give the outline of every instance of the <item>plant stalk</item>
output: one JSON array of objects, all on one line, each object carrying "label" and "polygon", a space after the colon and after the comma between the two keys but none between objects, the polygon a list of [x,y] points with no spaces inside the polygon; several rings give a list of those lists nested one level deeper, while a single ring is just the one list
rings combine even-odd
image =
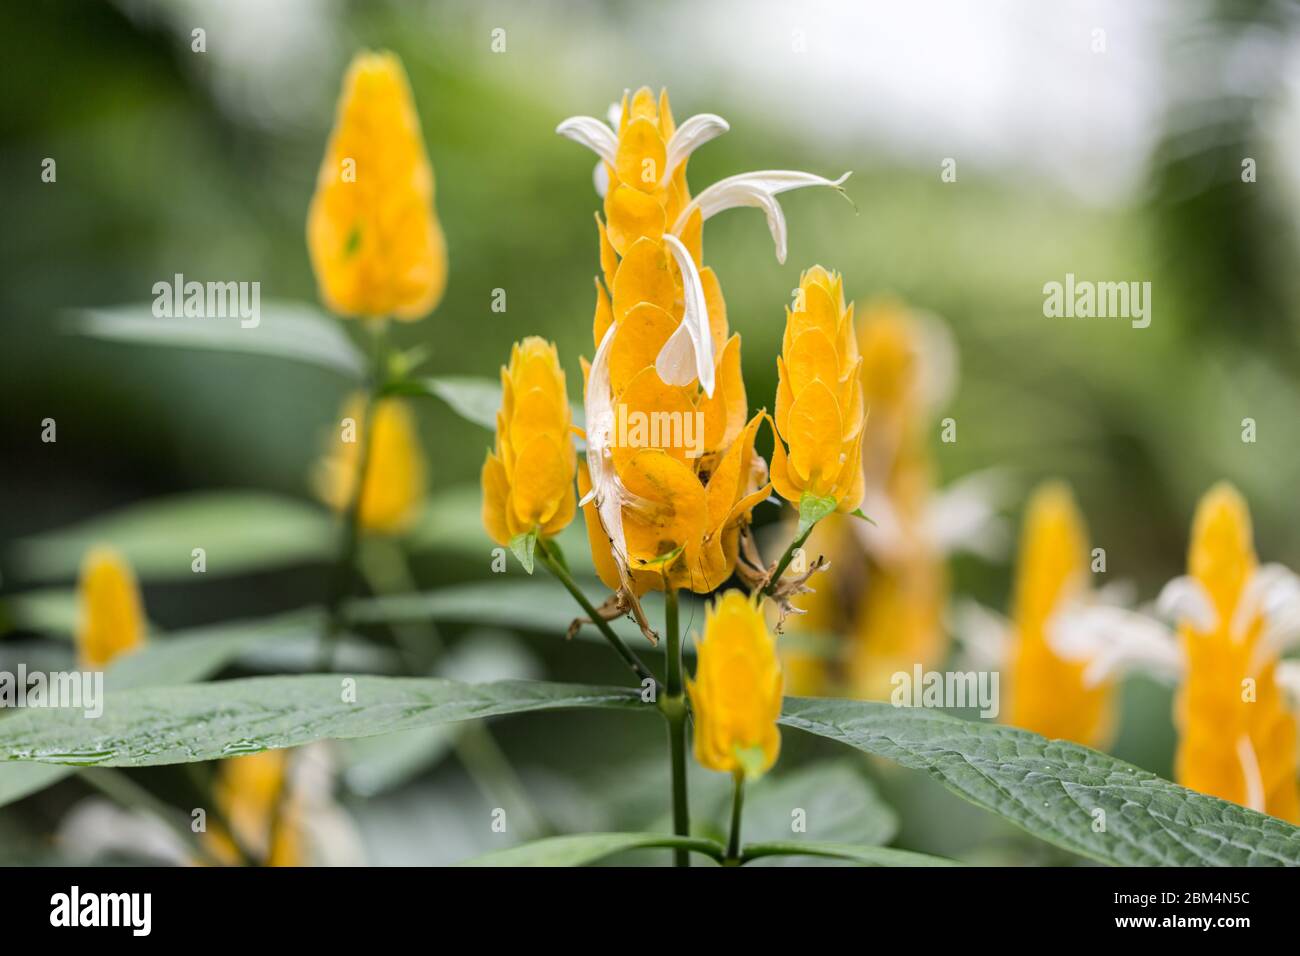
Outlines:
[{"label": "plant stalk", "polygon": [[360,536],[360,508],[369,465],[375,405],[383,388],[386,376],[384,365],[386,358],[384,345],[387,319],[372,327],[373,343],[372,365],[361,425],[361,445],[358,456],[356,477],[343,518],[338,556],[331,572],[326,601],[326,622],[321,644],[321,669],[328,672],[334,669],[338,642],[343,626],[342,605],[349,592]]},{"label": "plant stalk", "polygon": [[766,596],[771,596],[775,591],[783,574],[790,564],[796,551],[802,547],[815,526],[816,522],[813,522],[791,542],[781,557],[762,593]]},{"label": "plant stalk", "polygon": [[744,796],[744,786],[745,780],[743,771],[738,770],[733,773],[734,786],[730,833],[728,848],[725,860],[725,865],[739,865],[741,857],[741,826]]},{"label": "plant stalk", "polygon": [[[660,707],[668,722],[671,771],[673,825],[675,835],[689,838],[690,828],[686,770],[686,732],[687,710],[684,692],[682,653],[682,644],[679,623],[678,591],[670,586],[665,589],[665,629],[666,635],[667,677],[665,693],[660,699]],[[674,851],[674,866],[690,867],[689,851],[677,847]]]},{"label": "plant stalk", "polygon": [[656,693],[654,697],[659,698],[659,690],[657,682],[652,672],[613,630],[608,621],[601,617],[595,608],[583,593],[567,570],[558,561],[548,547],[544,539],[538,538],[536,545],[536,553],[551,574],[557,578],[574,598],[614,650],[633,672],[640,681],[651,681]]}]

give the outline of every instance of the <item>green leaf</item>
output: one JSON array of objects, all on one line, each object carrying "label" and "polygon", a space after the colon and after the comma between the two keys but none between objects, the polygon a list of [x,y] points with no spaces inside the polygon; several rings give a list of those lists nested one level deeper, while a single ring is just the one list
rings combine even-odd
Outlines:
[{"label": "green leaf", "polygon": [[[746,786],[743,825],[743,833],[747,839],[761,842],[834,843],[877,845],[889,842],[898,830],[898,818],[892,809],[882,801],[854,758],[823,761],[783,774],[779,763],[773,772]],[[806,831],[792,836],[793,812],[800,809]],[[716,817],[726,822],[724,814],[731,806],[728,798]]]},{"label": "green leaf", "polygon": [[650,848],[683,848],[718,859],[723,853],[723,847],[714,841],[705,839],[681,837],[663,833],[591,833],[552,837],[489,853],[458,865],[465,866],[526,867],[551,867],[582,866],[615,854],[632,850]]},{"label": "green leaf", "polygon": [[530,575],[534,573],[534,554],[538,537],[538,531],[535,527],[529,531],[516,536],[510,542],[511,549],[518,559],[526,572]]},{"label": "green leaf", "polygon": [[961,719],[933,710],[897,707],[879,702],[787,697],[781,723],[929,772],[956,794],[1003,817],[1045,841],[1101,862],[1122,865],[1300,865],[1300,829],[1283,821],[1213,797],[1191,791],[1117,759],[1073,743],[1050,740],[1021,729]]},{"label": "green leaf", "polygon": [[109,544],[122,553],[142,579],[153,581],[193,580],[199,576],[192,569],[194,547],[205,549],[206,574],[217,576],[255,571],[284,564],[323,560],[336,548],[334,520],[324,509],[302,500],[262,492],[239,490],[218,490],[171,496],[142,502],[59,529],[24,538],[13,545],[12,560],[32,578],[43,580],[75,578],[86,551],[97,544]]},{"label": "green leaf", "polygon": [[817,497],[805,492],[801,497],[799,505],[799,518],[798,533],[801,537],[818,521],[835,511],[838,503],[833,496]]},{"label": "green leaf", "polygon": [[267,302],[261,304],[258,325],[244,328],[240,318],[158,318],[152,314],[152,303],[81,311],[73,314],[69,322],[70,330],[78,334],[130,344],[243,353],[298,361],[330,370],[354,380],[363,379],[367,360],[344,331],[339,321],[306,304],[289,302]]},{"label": "green leaf", "polygon": [[[114,661],[105,674],[105,690],[112,690],[166,684],[179,684],[202,679],[218,671],[260,644],[282,645],[296,640],[309,642],[316,649],[319,634],[318,615],[309,612],[287,615],[281,618],[220,625],[177,633],[169,637],[152,639],[143,649]],[[0,761],[0,806],[52,785],[72,772],[72,768],[54,764],[41,765]]]},{"label": "green leaf", "polygon": [[957,866],[958,862],[935,856],[885,847],[823,842],[784,841],[780,842],[749,844],[742,849],[742,859],[745,863],[755,859],[784,856],[810,856],[850,861],[866,865],[894,867]]},{"label": "green leaf", "polygon": [[339,675],[251,678],[185,686],[107,691],[102,717],[87,720],[79,711],[48,709],[23,711],[0,721],[0,760],[133,767],[201,761],[294,746],[321,739],[350,739],[497,715],[578,708],[647,709],[636,690],[524,681],[469,684],[437,678],[393,678]]},{"label": "green leaf", "polygon": [[863,512],[860,507],[850,512],[850,515],[866,521],[873,526],[877,526],[877,522],[869,516]]}]

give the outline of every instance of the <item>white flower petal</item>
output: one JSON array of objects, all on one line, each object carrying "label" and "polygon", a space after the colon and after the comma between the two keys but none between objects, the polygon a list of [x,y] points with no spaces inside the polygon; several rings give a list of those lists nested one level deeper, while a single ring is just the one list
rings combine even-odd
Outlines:
[{"label": "white flower petal", "polygon": [[1300,660],[1283,660],[1278,663],[1275,672],[1275,681],[1278,685],[1289,698],[1292,709],[1300,711]]},{"label": "white flower petal", "polygon": [[1185,667],[1184,657],[1175,635],[1159,621],[1140,613],[1118,607],[1073,603],[1060,608],[1047,623],[1047,637],[1050,645],[1062,658],[1088,663],[1083,676],[1086,685],[1091,687],[1132,669],[1168,682],[1179,680]]},{"label": "white flower petal", "polygon": [[729,130],[729,124],[720,116],[705,113],[692,116],[685,120],[674,132],[667,146],[665,169],[661,181],[666,180],[673,175],[679,165],[687,159],[696,149]]},{"label": "white flower petal", "polygon": [[1176,624],[1186,623],[1199,632],[1206,633],[1214,631],[1218,625],[1218,614],[1209,596],[1198,581],[1188,576],[1180,576],[1169,581],[1162,590],[1156,601],[1156,610],[1161,617]]},{"label": "white flower petal", "polygon": [[966,476],[951,483],[933,497],[923,516],[924,534],[945,554],[964,551],[992,560],[1004,557],[1011,541],[1006,523],[996,512],[997,504],[1007,497],[1008,477],[1002,469],[986,469]]},{"label": "white flower petal", "polygon": [[627,568],[628,560],[622,517],[623,507],[639,507],[643,501],[625,488],[613,465],[611,447],[615,426],[615,412],[610,380],[609,357],[617,326],[611,323],[598,347],[589,372],[584,401],[584,416],[586,424],[587,448],[586,460],[592,487],[579,503],[583,506],[594,499],[601,522],[610,541],[622,583],[628,584]]},{"label": "white flower petal", "polygon": [[1300,578],[1283,565],[1271,563],[1258,567],[1244,588],[1233,615],[1232,633],[1235,640],[1243,640],[1251,626],[1258,617],[1264,617],[1266,628],[1279,620],[1284,620],[1300,613]]},{"label": "white flower petal", "polygon": [[593,172],[593,185],[598,196],[603,200],[608,192],[609,184],[609,167],[603,160],[596,163]]},{"label": "white flower petal", "polygon": [[657,355],[655,366],[660,377],[666,384],[682,386],[697,380],[707,396],[712,397],[715,388],[713,346],[706,301],[700,276],[691,255],[684,245],[673,235],[665,234],[663,238],[683,277],[685,306],[682,322]]},{"label": "white flower petal", "polygon": [[622,122],[622,106],[621,102],[616,101],[610,103],[606,114],[608,122],[612,129],[617,131],[620,127]]},{"label": "white flower petal", "polygon": [[594,117],[584,116],[575,116],[562,121],[556,128],[557,133],[592,150],[605,161],[613,165],[616,157],[618,142],[616,133],[607,125]]},{"label": "white flower petal", "polygon": [[954,603],[951,612],[951,630],[965,648],[970,662],[975,670],[996,670],[1008,664],[1011,648],[1010,623],[1003,615],[970,599],[960,599]]},{"label": "white flower petal", "polygon": [[1266,811],[1266,793],[1260,766],[1249,734],[1242,734],[1236,741],[1236,751],[1246,787],[1246,806],[1261,813]]},{"label": "white flower petal", "polygon": [[786,228],[783,212],[775,197],[782,192],[809,186],[827,186],[843,192],[842,185],[851,173],[845,173],[835,181],[806,172],[782,170],[768,170],[740,174],[721,180],[706,188],[683,209],[671,231],[678,234],[695,208],[699,208],[705,221],[723,210],[746,206],[763,209],[775,244],[777,261],[785,263],[787,251]]}]

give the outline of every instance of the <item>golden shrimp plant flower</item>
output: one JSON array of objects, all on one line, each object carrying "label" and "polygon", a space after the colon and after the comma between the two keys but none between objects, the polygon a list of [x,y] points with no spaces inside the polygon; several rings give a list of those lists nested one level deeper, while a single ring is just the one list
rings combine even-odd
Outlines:
[{"label": "golden shrimp plant flower", "polygon": [[555,345],[535,336],[514,344],[508,365],[501,368],[502,404],[497,414],[495,448],[487,454],[481,473],[483,522],[490,537],[500,545],[512,545],[517,537],[535,532],[544,538],[557,534],[572,521],[576,513],[575,491],[576,453],[572,436],[572,418],[564,375]]},{"label": "golden shrimp plant flower", "polygon": [[777,492],[807,515],[810,507],[815,518],[834,511],[850,512],[858,508],[864,493],[861,454],[865,420],[860,372],[862,364],[853,323],[853,305],[845,305],[842,277],[817,265],[802,273],[794,310],[787,308],[782,353],[777,359],[778,379],[775,413],[776,436],[770,477]]},{"label": "golden shrimp plant flower", "polygon": [[223,820],[228,821],[233,835],[220,826],[211,828],[206,835],[207,846],[221,862],[231,866],[239,862],[238,846],[243,846],[270,866],[288,867],[305,865],[300,829],[300,809],[288,785],[287,750],[270,750],[259,753],[227,759],[220,763],[214,786],[215,801]]},{"label": "golden shrimp plant flower", "polygon": [[1086,526],[1069,487],[1054,481],[1037,489],[1028,503],[1020,542],[1007,659],[1010,669],[1010,705],[1005,716],[1008,722],[1052,738],[1068,739],[1091,747],[1102,747],[1110,737],[1113,721],[1114,689],[1111,680],[1087,680],[1088,661],[1063,657],[1051,644],[1049,637],[1062,618],[1084,601],[1089,590],[1090,560]]},{"label": "golden shrimp plant flower", "polygon": [[947,650],[944,620],[948,601],[947,553],[958,548],[995,552],[1004,536],[991,507],[990,477],[978,473],[941,490],[936,487],[928,445],[933,418],[952,390],[956,375],[955,349],[941,320],[889,298],[868,303],[855,317],[861,388],[867,416],[861,442],[862,509],[875,523],[829,519],[818,523],[805,545],[805,552],[829,556],[831,563],[813,594],[798,597],[797,606],[808,614],[792,619],[792,629],[850,636],[845,654],[807,653],[796,640],[783,647],[784,664],[797,693],[816,694],[839,690],[870,699],[888,698],[893,673],[936,665]]},{"label": "golden shrimp plant flower", "polygon": [[1093,680],[1134,667],[1179,684],[1174,714],[1179,736],[1174,775],[1182,785],[1294,822],[1300,822],[1300,793],[1297,789],[1296,718],[1287,703],[1288,680],[1280,654],[1300,638],[1300,578],[1280,564],[1258,564],[1248,506],[1236,488],[1221,482],[1203,495],[1194,515],[1188,551],[1188,574],[1166,584],[1155,605],[1159,615],[1174,622],[1176,634],[1151,617],[1098,615],[1058,637],[1058,647],[1069,653],[1093,653]]},{"label": "golden shrimp plant flower", "polygon": [[755,778],[766,772],[776,760],[780,749],[779,719],[782,704],[783,680],[774,637],[756,600],[734,589],[725,593],[707,608],[703,637],[698,646],[695,678],[686,682],[695,722],[694,748],[697,761],[707,769]]},{"label": "golden shrimp plant flower", "polygon": [[334,127],[325,150],[307,220],[307,242],[322,301],[335,313],[348,317],[419,319],[434,309],[442,297],[448,272],[445,240],[434,209],[434,174],[427,155],[407,76],[398,58],[390,53],[362,52],[354,58],[345,76]]},{"label": "golden shrimp plant flower", "polygon": [[[720,117],[701,113],[676,126],[667,96],[642,88],[615,108],[612,126],[588,116],[562,121],[556,132],[591,148],[600,158],[595,182],[604,202],[605,221],[597,220],[603,278],[597,278],[597,304],[593,328],[596,351],[587,372],[584,399],[587,451],[585,473],[580,473],[584,510],[604,583],[638,593],[650,587],[689,587],[700,592],[718,587],[734,568],[737,536],[754,503],[766,496],[765,466],[751,450],[758,417],[747,422],[747,402],[740,373],[740,339],[728,333],[724,300],[715,274],[703,265],[703,222],[724,209],[748,205],[764,209],[781,261],[786,255],[785,221],[775,195],[801,186],[822,185],[837,188],[843,183],[804,173],[770,171],[730,177],[692,197],[686,182],[686,163],[693,150],[729,128]],[[685,422],[697,423],[693,442],[651,436],[647,441],[627,441],[622,423],[642,414],[684,424],[675,434],[685,437]]]},{"label": "golden shrimp plant flower", "polygon": [[[403,399],[391,397],[375,400],[367,416],[367,399],[361,392],[347,398],[339,425],[315,471],[315,483],[318,496],[337,512],[346,511],[355,491],[361,455],[367,455],[364,483],[358,505],[358,523],[361,530],[381,534],[397,534],[409,529],[422,510],[427,490],[427,475],[416,422],[408,405]],[[371,433],[367,439],[367,424]]]},{"label": "golden shrimp plant flower", "polygon": [[78,619],[75,640],[80,667],[91,669],[103,669],[120,656],[135,651],[145,643],[147,626],[139,588],[132,568],[122,555],[110,548],[100,546],[90,550],[83,559],[78,582]]}]

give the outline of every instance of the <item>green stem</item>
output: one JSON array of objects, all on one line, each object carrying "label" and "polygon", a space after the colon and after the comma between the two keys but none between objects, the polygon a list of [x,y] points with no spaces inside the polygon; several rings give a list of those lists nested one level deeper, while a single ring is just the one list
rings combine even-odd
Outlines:
[{"label": "green stem", "polygon": [[326,624],[322,639],[320,668],[326,672],[334,669],[337,646],[343,627],[342,605],[349,592],[360,536],[360,509],[369,465],[375,405],[386,379],[384,342],[387,320],[377,320],[370,328],[373,339],[372,369],[361,422],[361,445],[358,456],[356,478],[343,516],[339,550],[330,578],[326,600]]},{"label": "green stem", "polygon": [[84,781],[127,809],[142,809],[156,816],[189,846],[208,865],[222,865],[207,845],[184,823],[179,819],[177,810],[161,801],[122,772],[111,768],[80,769],[79,775]]},{"label": "green stem", "polygon": [[727,865],[739,865],[741,857],[741,824],[743,808],[745,779],[743,771],[737,771],[733,774],[734,786],[730,834],[726,860]]},{"label": "green stem", "polygon": [[776,567],[768,583],[764,588],[762,593],[767,596],[771,596],[775,591],[783,574],[793,559],[794,553],[802,547],[817,522],[813,522],[794,539],[783,554]]},{"label": "green stem", "polygon": [[588,618],[598,629],[619,656],[642,682],[650,681],[656,692],[655,697],[659,697],[657,681],[651,671],[613,630],[608,621],[603,618],[582,592],[570,574],[556,558],[547,545],[544,539],[538,538],[536,545],[536,553],[547,568],[564,586],[586,613]]},{"label": "green stem", "polygon": [[[665,621],[667,665],[667,680],[665,692],[660,699],[660,708],[668,722],[671,772],[673,828],[676,836],[689,837],[690,829],[686,771],[686,733],[687,711],[683,683],[682,644],[679,623],[678,591],[670,586],[665,588]],[[690,867],[689,851],[679,848],[674,850],[674,865],[678,867]]]}]

